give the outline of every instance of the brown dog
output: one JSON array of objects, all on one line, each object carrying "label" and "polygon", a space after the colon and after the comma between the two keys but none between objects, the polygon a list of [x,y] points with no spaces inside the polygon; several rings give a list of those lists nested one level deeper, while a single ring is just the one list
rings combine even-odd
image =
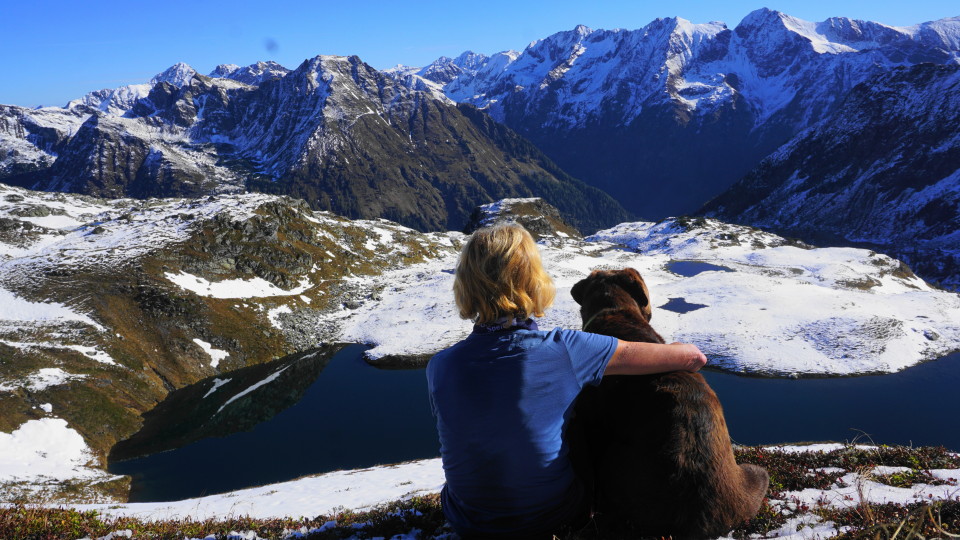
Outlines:
[{"label": "brown dog", "polygon": [[[597,515],[606,527],[626,529],[638,536],[672,536],[676,538],[712,538],[730,531],[734,526],[755,516],[768,488],[768,471],[755,465],[737,465],[719,399],[700,374],[680,371],[654,375],[606,376],[598,387],[586,387],[578,399],[572,437],[580,430],[588,452],[573,456],[579,472],[592,463]],[[570,293],[580,306],[585,331],[614,336],[627,341],[665,343],[649,323],[652,313],[647,286],[637,271],[629,268],[617,271],[595,271],[575,285]],[[581,448],[576,441],[571,441],[574,450]],[[581,472],[589,482],[590,472]]]}]

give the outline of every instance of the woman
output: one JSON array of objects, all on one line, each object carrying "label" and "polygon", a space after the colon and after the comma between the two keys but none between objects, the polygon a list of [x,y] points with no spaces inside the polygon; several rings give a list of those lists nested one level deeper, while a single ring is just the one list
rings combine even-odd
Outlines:
[{"label": "woman", "polygon": [[564,329],[540,331],[530,316],[541,316],[554,300],[555,288],[542,266],[538,249],[529,233],[518,224],[505,224],[477,230],[464,247],[456,270],[454,293],[460,316],[476,322],[471,336],[434,356],[427,367],[430,401],[437,423],[446,482],[441,497],[444,513],[457,532],[465,538],[547,538],[560,527],[585,521],[590,507],[581,481],[576,478],[563,435],[572,414],[574,401],[585,384],[597,385],[605,374],[645,374],[679,370],[697,371],[707,360],[694,345],[624,342],[612,337]]}]

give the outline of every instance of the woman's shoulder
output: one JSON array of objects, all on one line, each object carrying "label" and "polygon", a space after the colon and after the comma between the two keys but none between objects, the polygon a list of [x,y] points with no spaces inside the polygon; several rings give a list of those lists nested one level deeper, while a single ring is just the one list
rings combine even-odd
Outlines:
[{"label": "woman's shoulder", "polygon": [[553,340],[562,343],[570,349],[606,349],[610,347],[616,347],[619,340],[615,337],[573,329],[561,328],[556,328],[551,331]]}]

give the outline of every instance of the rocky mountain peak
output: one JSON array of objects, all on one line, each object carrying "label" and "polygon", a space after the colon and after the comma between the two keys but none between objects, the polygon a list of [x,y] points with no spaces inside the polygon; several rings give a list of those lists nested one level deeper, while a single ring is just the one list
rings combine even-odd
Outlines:
[{"label": "rocky mountain peak", "polygon": [[266,81],[281,78],[285,76],[291,71],[276,62],[270,61],[259,61],[255,63],[244,67],[242,67],[232,64],[219,66],[209,75],[213,77],[228,78],[249,85],[258,86]]},{"label": "rocky mountain peak", "polygon": [[456,58],[453,61],[454,64],[466,70],[476,70],[484,66],[489,59],[490,58],[486,55],[468,50],[462,53]]},{"label": "rocky mountain peak", "polygon": [[220,64],[213,69],[209,74],[210,77],[217,78],[225,78],[234,72],[240,69],[240,66],[236,64]]},{"label": "rocky mountain peak", "polygon": [[[446,84],[464,75],[471,76],[486,65],[489,59],[486,55],[475,53],[471,51],[466,51],[455,58],[442,56],[424,68],[415,71],[417,75],[425,79],[442,84]],[[403,66],[398,66],[389,71],[398,76],[405,76],[411,74],[412,70]]]},{"label": "rocky mountain peak", "polygon": [[571,30],[558,32],[546,38],[532,42],[528,46],[524,51],[524,55],[529,56],[541,61],[545,60],[553,62],[561,61],[567,59],[572,51],[586,38],[594,31],[583,25],[579,25]]},{"label": "rocky mountain peak", "polygon": [[765,7],[762,7],[751,12],[746,15],[736,27],[750,28],[769,27],[771,26],[776,27],[778,26],[783,27],[783,19],[786,15],[782,12]]},{"label": "rocky mountain peak", "polygon": [[[415,72],[416,75],[425,79],[444,84],[449,83],[466,72],[452,59],[446,56],[442,56],[422,69]],[[409,76],[410,73],[400,70],[396,70],[397,74],[403,76]]]},{"label": "rocky mountain peak", "polygon": [[772,77],[782,73],[798,60],[811,57],[816,50],[816,44],[830,44],[823,37],[817,35],[809,23],[782,13],[764,8],[748,14],[733,31],[739,38],[747,56],[758,68],[758,74],[762,77]]},{"label": "rocky mountain peak", "polygon": [[150,84],[155,85],[159,83],[164,82],[180,87],[187,85],[197,72],[192,67],[185,63],[179,62],[162,72],[156,75],[151,79]]}]

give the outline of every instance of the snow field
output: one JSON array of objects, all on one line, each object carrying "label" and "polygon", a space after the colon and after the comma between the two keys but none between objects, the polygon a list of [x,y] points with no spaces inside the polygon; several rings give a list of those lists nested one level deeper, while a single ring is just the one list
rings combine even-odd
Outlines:
[{"label": "snow field", "polygon": [[[672,222],[624,224],[579,242],[541,244],[543,260],[558,289],[555,304],[539,322],[542,328],[580,328],[579,306],[570,298],[569,289],[593,269],[634,267],[643,275],[649,287],[654,308],[652,323],[667,341],[690,341],[704,350],[713,365],[729,370],[782,376],[798,373],[814,375],[848,375],[895,371],[960,350],[960,295],[933,289],[916,277],[896,277],[897,261],[861,249],[841,248],[798,249],[777,236],[708,220],[708,228],[685,231]],[[399,355],[429,355],[467,336],[472,326],[457,315],[452,296],[453,271],[457,256],[453,254],[422,265],[388,272],[376,279],[381,299],[325,315],[340,324],[339,340],[374,345],[368,354],[371,359]],[[680,260],[705,261],[735,270],[731,272],[708,271],[686,278],[668,270],[669,263]],[[684,314],[659,308],[674,297],[707,306]],[[736,244],[727,240],[733,232],[743,238]]]},{"label": "snow field", "polygon": [[116,477],[91,466],[94,458],[80,434],[68,426],[65,420],[57,418],[43,418],[38,420],[30,420],[11,433],[0,432],[0,482],[10,482],[23,481],[39,484],[49,481],[82,480],[109,480]]}]

